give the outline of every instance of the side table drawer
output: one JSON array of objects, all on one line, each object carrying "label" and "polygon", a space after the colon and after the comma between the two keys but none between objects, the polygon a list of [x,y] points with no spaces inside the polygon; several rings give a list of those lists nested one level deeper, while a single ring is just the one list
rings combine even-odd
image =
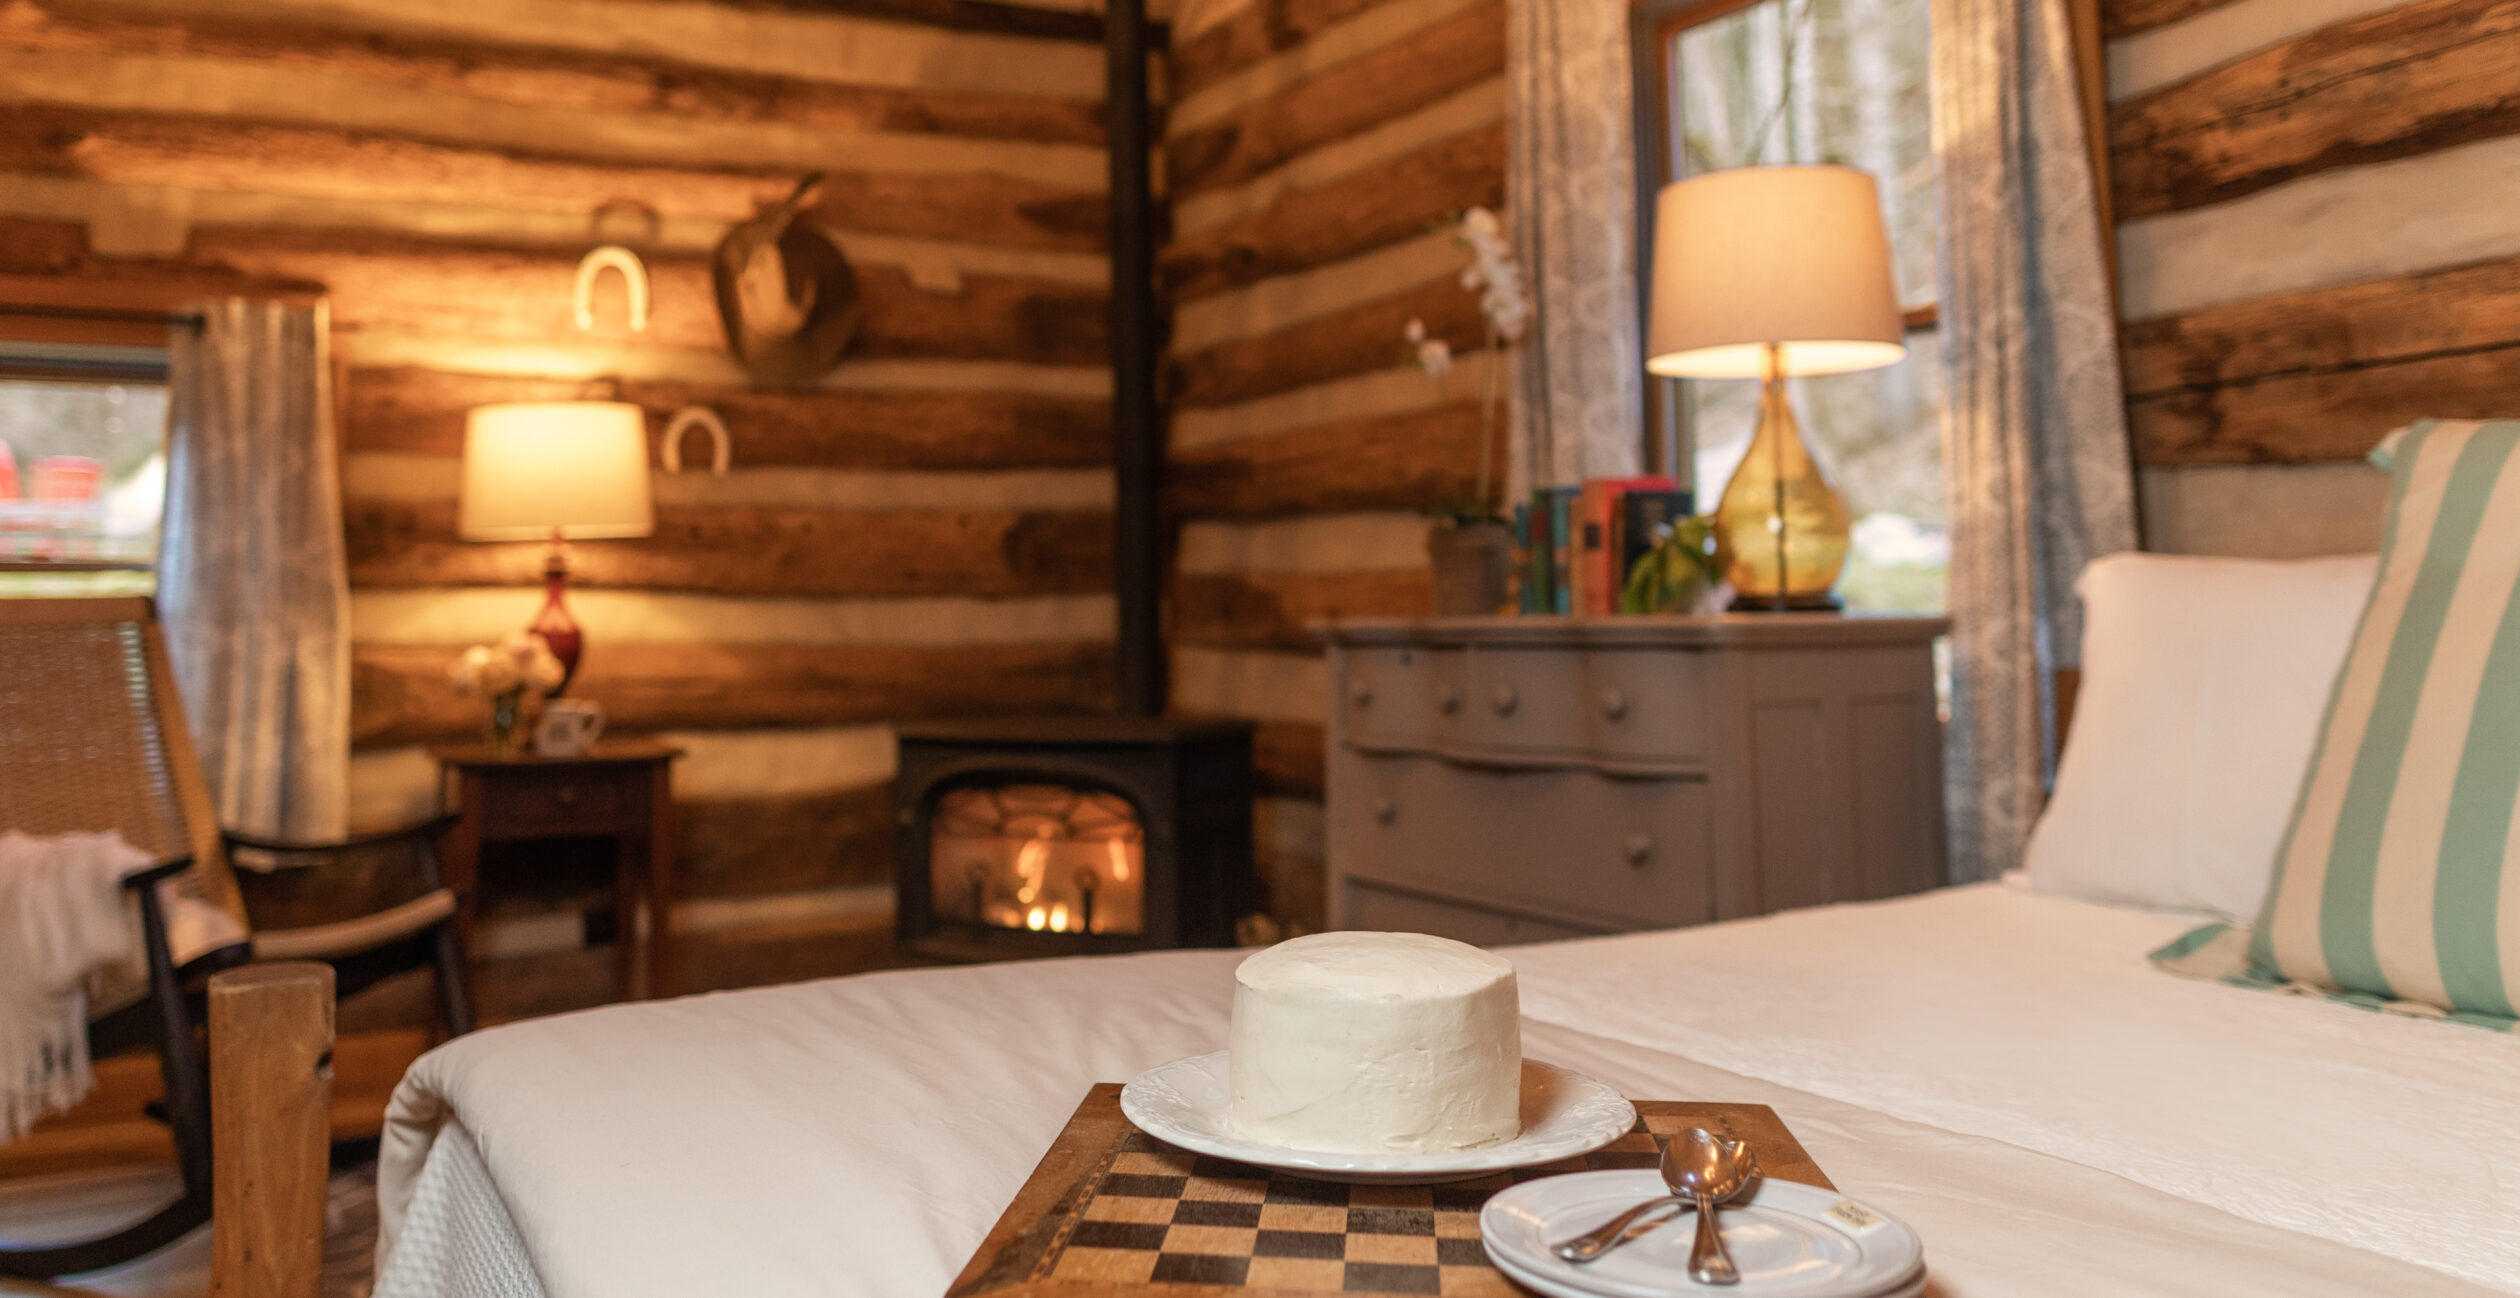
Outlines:
[{"label": "side table drawer", "polygon": [[484,784],[482,813],[485,823],[498,826],[501,833],[525,837],[615,833],[625,818],[645,809],[645,772],[597,773],[586,770],[543,770],[516,769]]},{"label": "side table drawer", "polygon": [[1346,855],[1338,873],[1501,908],[1597,919],[1606,931],[1702,924],[1713,918],[1712,828],[1706,783],[1689,779],[1620,779],[1581,769],[1508,770],[1465,766],[1433,757],[1352,758],[1332,807],[1332,839]]},{"label": "side table drawer", "polygon": [[1462,651],[1405,647],[1401,648],[1358,648],[1347,653],[1344,697],[1332,701],[1343,711],[1347,733],[1356,741],[1371,747],[1442,742],[1459,726],[1465,700]]},{"label": "side table drawer", "polygon": [[1364,930],[1425,933],[1484,947],[1593,936],[1596,932],[1509,912],[1430,898],[1385,888],[1361,879],[1347,882],[1342,913],[1344,925]]},{"label": "side table drawer", "polygon": [[1478,650],[1473,657],[1464,736],[1471,744],[1505,753],[1582,754],[1609,760],[1678,764],[1701,760],[1708,752],[1707,672],[1702,656],[1690,651],[1538,650]]}]

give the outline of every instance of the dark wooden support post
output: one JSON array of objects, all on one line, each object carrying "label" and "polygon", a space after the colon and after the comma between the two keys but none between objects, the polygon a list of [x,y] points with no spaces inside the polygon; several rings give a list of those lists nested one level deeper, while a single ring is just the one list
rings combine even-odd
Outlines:
[{"label": "dark wooden support post", "polygon": [[321,1296],[330,1139],[329,1107],[334,1026],[334,970],[313,962],[279,962],[226,971],[211,978],[208,990],[214,1199],[212,1292],[215,1298],[317,1298]]},{"label": "dark wooden support post", "polygon": [[1118,615],[1117,685],[1120,710],[1126,715],[1160,716],[1166,705],[1166,665],[1160,620],[1163,542],[1160,501],[1164,438],[1157,385],[1157,358],[1163,341],[1154,281],[1156,210],[1151,187],[1152,138],[1148,78],[1150,39],[1144,0],[1109,0],[1105,18],[1110,185],[1110,250],[1116,494],[1115,574]]}]

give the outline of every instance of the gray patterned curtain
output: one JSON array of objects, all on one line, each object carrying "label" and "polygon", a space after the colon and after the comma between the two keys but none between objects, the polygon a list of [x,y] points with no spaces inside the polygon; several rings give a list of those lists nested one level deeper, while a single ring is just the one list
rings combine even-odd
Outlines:
[{"label": "gray patterned curtain", "polygon": [[1641,458],[1643,375],[1636,300],[1635,161],[1628,0],[1513,0],[1509,13],[1509,213],[1518,256],[1527,271],[1536,319],[1517,351],[1509,502],[1536,485],[1574,484],[1587,477],[1633,475]]},{"label": "gray patterned curtain", "polygon": [[1954,622],[1953,721],[1948,748],[1953,878],[1983,879],[2017,865],[2040,804],[2049,743],[2049,673],[2079,660],[2081,609],[2072,584],[2089,559],[2136,546],[2135,505],[2110,295],[2065,0],[1932,0],[1934,148],[1940,175],[1944,445],[1952,549],[1948,596]]},{"label": "gray patterned curtain", "polygon": [[231,299],[210,306],[198,335],[179,336],[172,357],[168,494],[159,600],[182,700],[219,813],[230,829],[295,838],[334,838],[346,829],[349,744],[348,599],[324,309]]}]

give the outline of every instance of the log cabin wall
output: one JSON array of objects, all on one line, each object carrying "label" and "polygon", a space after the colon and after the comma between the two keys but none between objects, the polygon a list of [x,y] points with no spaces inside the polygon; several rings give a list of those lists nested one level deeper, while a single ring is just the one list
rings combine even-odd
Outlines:
[{"label": "log cabin wall", "polygon": [[2126,387],[2152,549],[2280,557],[2371,550],[2379,543],[2384,478],[2358,461],[2385,433],[2415,417],[2520,416],[2520,82],[2520,4],[2499,0],[2102,0],[2110,99],[2110,158],[2121,257]]},{"label": "log cabin wall", "polygon": [[[1173,230],[1159,262],[1174,321],[1166,380],[1171,411],[1166,500],[1179,526],[1169,605],[1174,710],[1258,720],[1260,866],[1273,914],[1312,927],[1322,924],[1323,659],[1305,623],[1333,615],[1423,614],[1430,607],[1425,511],[1472,496],[1487,359],[1476,299],[1458,283],[1468,255],[1448,227],[1465,208],[1503,205],[1505,182],[1504,0],[1187,0],[1174,17],[1164,155]],[[1408,362],[1402,333],[1415,316],[1461,356],[1451,376],[1437,383]]]},{"label": "log cabin wall", "polygon": [[[0,273],[74,283],[183,282],[209,291],[322,290],[334,321],[356,661],[356,819],[391,822],[429,807],[435,772],[421,744],[478,736],[478,706],[454,696],[442,673],[459,649],[523,626],[539,603],[539,546],[463,543],[453,536],[460,429],[469,406],[582,395],[589,380],[612,379],[658,426],[686,402],[712,405],[733,429],[734,472],[659,476],[652,538],[576,544],[574,608],[591,636],[579,693],[608,705],[616,728],[680,742],[681,911],[698,987],[830,971],[831,934],[889,923],[891,719],[978,710],[1059,711],[1108,706],[1111,692],[1110,451],[1100,20],[1079,3],[964,0],[466,0],[5,0],[0,28]],[[758,391],[725,354],[704,260],[723,229],[817,168],[833,173],[816,216],[855,261],[866,308],[856,351],[815,391]],[[494,1016],[601,995],[604,957],[581,947],[576,913],[492,915],[482,993]],[[619,278],[606,276],[591,336],[571,322],[572,275],[585,250],[615,240],[640,250],[655,277],[652,325],[628,334]],[[598,240],[591,215],[616,200],[652,207],[657,226],[610,218]]]}]

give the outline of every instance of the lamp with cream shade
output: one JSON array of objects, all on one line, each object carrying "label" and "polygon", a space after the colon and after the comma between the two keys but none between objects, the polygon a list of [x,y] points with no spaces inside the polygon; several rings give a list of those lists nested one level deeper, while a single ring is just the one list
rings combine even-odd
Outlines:
[{"label": "lamp with cream shade", "polygon": [[457,532],[465,539],[480,541],[548,540],[545,605],[527,629],[542,638],[572,678],[582,655],[585,637],[565,605],[566,540],[643,537],[653,530],[645,419],[640,406],[620,402],[583,401],[518,403],[476,407],[467,418]]},{"label": "lamp with cream shade", "polygon": [[1851,535],[1850,513],[1803,443],[1785,388],[1786,378],[1846,373],[1894,364],[1905,356],[1904,333],[1877,184],[1864,172],[1837,166],[1772,166],[1710,172],[1666,186],[1658,197],[1647,370],[1660,376],[1705,379],[1761,379],[1761,419],[1749,448],[1716,507],[1714,526],[1719,571],[1735,588],[1735,610],[1832,610]]}]

